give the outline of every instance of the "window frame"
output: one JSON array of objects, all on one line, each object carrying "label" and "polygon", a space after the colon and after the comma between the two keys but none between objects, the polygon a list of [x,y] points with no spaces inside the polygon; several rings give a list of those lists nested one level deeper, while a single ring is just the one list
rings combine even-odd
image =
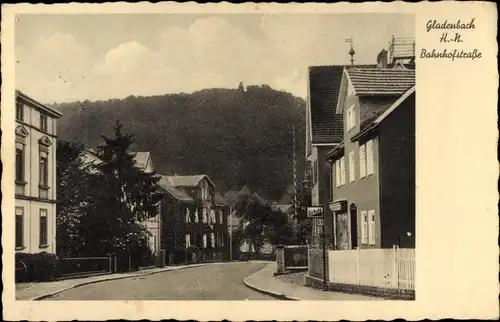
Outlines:
[{"label": "window frame", "polygon": [[364,245],[368,245],[369,240],[368,233],[368,215],[366,210],[362,210],[360,213],[361,215],[361,244]]},{"label": "window frame", "polygon": [[[48,164],[49,160],[49,156],[48,152],[42,151],[40,151],[39,160],[39,183],[40,187],[47,188],[49,187],[49,176],[48,174],[49,168]],[[46,160],[43,162],[42,164],[42,160]]]},{"label": "window frame", "polygon": [[340,159],[337,159],[335,162],[335,177],[336,187],[340,187],[341,185],[341,176],[340,163]]},{"label": "window frame", "polygon": [[366,148],[365,144],[361,144],[359,148],[359,157],[360,169],[359,173],[360,175],[360,179],[361,179],[367,176],[366,171]]},{"label": "window frame", "polygon": [[355,161],[355,151],[350,151],[349,154],[349,176],[349,182],[355,182],[356,180]]},{"label": "window frame", "polygon": [[373,140],[371,139],[366,142],[366,174],[367,176],[375,174],[374,173],[374,157]]},{"label": "window frame", "polygon": [[207,234],[203,234],[202,239],[203,244],[203,248],[207,248]]},{"label": "window frame", "polygon": [[20,102],[16,102],[16,120],[19,121],[24,122],[24,104],[23,104]]},{"label": "window frame", "polygon": [[[15,158],[16,164],[16,181],[19,182],[24,182],[25,176],[25,148],[24,144],[16,142],[16,160]],[[18,156],[19,156],[19,160],[18,161]],[[19,151],[19,155],[18,154]]]},{"label": "window frame", "polygon": [[42,113],[40,113],[40,120],[39,129],[43,132],[48,132],[48,116],[46,114]]},{"label": "window frame", "polygon": [[368,211],[368,244],[370,245],[374,245],[376,244],[375,235],[375,211],[376,210],[372,209]]},{"label": "window frame", "polygon": [[[15,249],[17,250],[21,250],[25,248],[24,227],[24,207],[15,207],[15,214],[16,218],[15,227]],[[20,220],[20,224],[18,227],[18,218]],[[17,231],[19,227],[20,231]]]},{"label": "window frame", "polygon": [[345,156],[342,156],[340,159],[340,167],[341,175],[340,173],[341,181],[341,186],[345,185],[346,183],[346,173],[345,160]]},{"label": "window frame", "polygon": [[[48,247],[48,221],[49,223],[48,216],[48,210],[46,209],[40,209],[39,212],[39,247],[41,248]],[[42,222],[44,222],[43,228],[42,226]]]}]

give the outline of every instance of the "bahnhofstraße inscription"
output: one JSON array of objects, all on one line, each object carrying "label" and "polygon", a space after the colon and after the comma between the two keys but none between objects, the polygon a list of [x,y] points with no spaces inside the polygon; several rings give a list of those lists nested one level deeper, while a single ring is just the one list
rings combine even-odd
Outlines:
[{"label": "bahnhofstra\u00dfe inscription", "polygon": [[[473,30],[476,28],[475,23],[475,19],[472,18],[467,22],[459,20],[455,22],[449,22],[447,19],[441,22],[436,20],[429,20],[426,25],[427,32],[437,31],[441,31],[439,34],[439,43],[444,44],[450,44],[457,45],[465,44],[466,38],[463,37],[462,30]],[[451,48],[438,49],[432,48],[434,49],[422,48],[421,51],[420,58],[427,59],[450,59],[453,61],[456,59],[466,59],[473,60],[482,58],[482,53],[477,48],[471,49],[453,47]]]}]

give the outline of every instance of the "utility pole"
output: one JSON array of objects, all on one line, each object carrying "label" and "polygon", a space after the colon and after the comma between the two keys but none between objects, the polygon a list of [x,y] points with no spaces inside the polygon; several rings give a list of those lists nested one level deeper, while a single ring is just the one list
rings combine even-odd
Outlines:
[{"label": "utility pole", "polygon": [[[295,224],[298,224],[297,207],[297,178],[296,171],[296,153],[295,126],[294,124],[292,128],[293,146],[293,198],[294,221]],[[295,226],[294,231],[296,245],[298,242],[297,225],[293,225]]]}]

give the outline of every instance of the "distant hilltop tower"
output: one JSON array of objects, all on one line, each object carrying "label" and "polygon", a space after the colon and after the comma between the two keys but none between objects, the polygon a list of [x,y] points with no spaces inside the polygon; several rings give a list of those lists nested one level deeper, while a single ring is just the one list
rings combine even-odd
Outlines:
[{"label": "distant hilltop tower", "polygon": [[238,92],[245,92],[245,88],[244,87],[243,82],[240,81],[238,88]]}]

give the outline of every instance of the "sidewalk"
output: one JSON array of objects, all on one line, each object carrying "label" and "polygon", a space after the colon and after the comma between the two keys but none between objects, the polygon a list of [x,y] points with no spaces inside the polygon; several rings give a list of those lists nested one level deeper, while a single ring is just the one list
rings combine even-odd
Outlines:
[{"label": "sidewalk", "polygon": [[276,271],[276,262],[267,267],[245,278],[244,282],[247,287],[278,298],[288,300],[345,300],[356,301],[373,300],[383,300],[380,298],[372,297],[368,296],[336,292],[324,291],[292,283],[285,282],[273,276]]},{"label": "sidewalk", "polygon": [[16,291],[16,300],[26,301],[38,300],[55,295],[69,289],[89,284],[105,281],[149,275],[169,271],[179,270],[189,268],[213,264],[218,264],[216,263],[203,263],[199,264],[195,264],[157,268],[147,269],[134,272],[126,273],[109,274],[75,279],[70,279],[50,282],[36,283],[19,283],[15,285]]}]

